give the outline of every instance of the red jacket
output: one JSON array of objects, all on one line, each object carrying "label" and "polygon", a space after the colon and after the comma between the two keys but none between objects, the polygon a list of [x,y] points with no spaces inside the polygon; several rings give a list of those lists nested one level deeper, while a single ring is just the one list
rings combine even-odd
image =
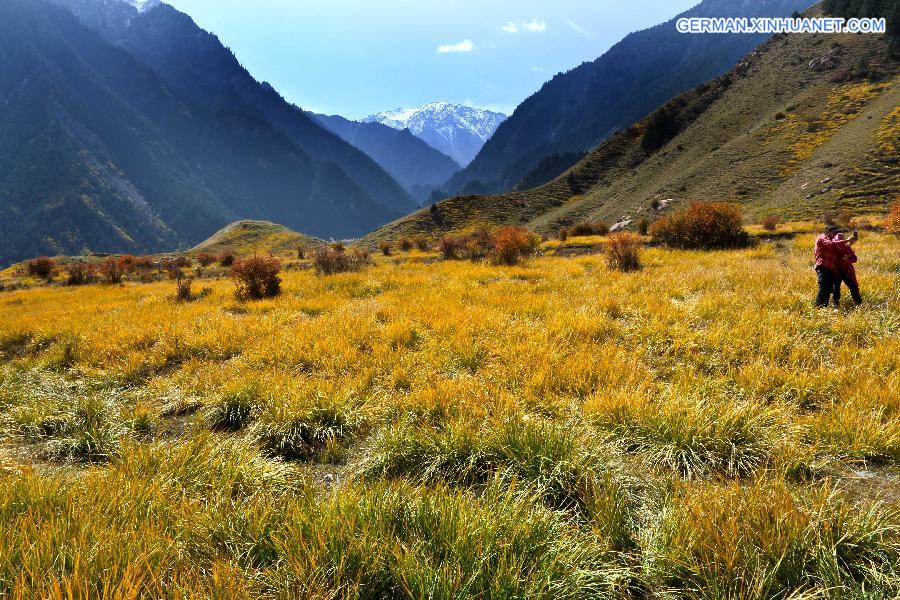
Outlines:
[{"label": "red jacket", "polygon": [[824,267],[836,272],[838,269],[839,258],[845,249],[850,248],[845,240],[830,239],[824,234],[817,238],[815,245],[815,267]]},{"label": "red jacket", "polygon": [[[856,277],[854,264],[858,261],[857,257],[851,246],[847,243],[842,246],[837,247],[837,254],[836,271],[842,274],[845,274],[854,280]],[[842,236],[836,236],[836,241],[843,241]]]}]

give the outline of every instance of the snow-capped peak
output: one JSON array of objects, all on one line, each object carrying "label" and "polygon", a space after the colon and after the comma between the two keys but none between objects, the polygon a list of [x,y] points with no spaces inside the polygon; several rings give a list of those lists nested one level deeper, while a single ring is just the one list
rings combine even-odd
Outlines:
[{"label": "snow-capped peak", "polygon": [[451,157],[464,166],[470,162],[503,121],[508,117],[504,114],[443,101],[439,101],[413,108],[400,108],[375,114],[361,120],[366,123],[377,122],[399,130],[408,129],[415,135]]},{"label": "snow-capped peak", "polygon": [[414,134],[419,135],[420,131],[437,121],[452,121],[457,125],[470,131],[485,141],[493,134],[499,124],[508,117],[503,114],[452,103],[444,101],[437,101],[419,107],[409,108],[400,108],[375,114],[361,120],[365,122],[379,122],[396,129],[401,129],[409,128]]}]

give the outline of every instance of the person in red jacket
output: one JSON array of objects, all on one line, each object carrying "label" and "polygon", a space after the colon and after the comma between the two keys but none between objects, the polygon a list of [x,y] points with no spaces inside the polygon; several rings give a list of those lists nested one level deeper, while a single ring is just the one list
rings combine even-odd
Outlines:
[{"label": "person in red jacket", "polygon": [[847,240],[835,240],[840,230],[835,226],[831,225],[826,228],[824,233],[817,238],[814,249],[815,255],[815,267],[818,283],[818,291],[815,302],[817,307],[826,307],[835,290],[835,284],[840,281],[837,274],[839,255],[857,239],[856,233]]},{"label": "person in red jacket", "polygon": [[[843,283],[847,285],[854,303],[857,307],[862,304],[862,300],[854,265],[859,260],[852,248],[852,242],[848,242],[846,246],[838,249],[838,255],[836,265],[836,271],[837,279],[833,293],[835,307],[840,305],[841,291],[841,284]],[[839,233],[833,238],[837,241],[844,241],[843,233]],[[853,237],[858,237],[855,231]]]}]

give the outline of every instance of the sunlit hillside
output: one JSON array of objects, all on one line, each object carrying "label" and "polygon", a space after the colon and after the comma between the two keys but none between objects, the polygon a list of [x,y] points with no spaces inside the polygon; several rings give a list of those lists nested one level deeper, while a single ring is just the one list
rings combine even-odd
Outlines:
[{"label": "sunlit hillside", "polygon": [[865,305],[838,311],[813,309],[812,226],[789,224],[752,249],[708,252],[644,248],[640,271],[622,274],[607,267],[604,237],[546,241],[540,254],[512,267],[443,259],[432,251],[390,249],[358,272],[319,276],[294,248],[284,249],[280,297],[240,303],[224,266],[193,267],[191,299],[179,300],[172,279],[126,277],[123,283],[67,286],[8,270],[0,294],[0,541],[0,597],[21,598],[898,598],[900,586],[900,238],[866,230],[856,249]]},{"label": "sunlit hillside", "polygon": [[[562,227],[586,220],[624,223],[633,230],[642,217],[652,221],[680,202],[725,200],[742,204],[746,216],[758,220],[769,214],[792,220],[821,218],[824,211],[883,209],[900,195],[900,157],[897,150],[900,137],[900,62],[888,56],[888,44],[883,35],[775,35],[724,75],[675,98],[644,119],[610,136],[570,170],[543,186],[496,196],[463,195],[442,201],[434,211],[422,209],[368,235],[373,241],[421,234],[437,238],[445,232],[472,229],[486,224],[519,225],[550,235]],[[816,5],[805,14],[821,17],[823,9]],[[814,67],[826,58],[831,68]]]}]

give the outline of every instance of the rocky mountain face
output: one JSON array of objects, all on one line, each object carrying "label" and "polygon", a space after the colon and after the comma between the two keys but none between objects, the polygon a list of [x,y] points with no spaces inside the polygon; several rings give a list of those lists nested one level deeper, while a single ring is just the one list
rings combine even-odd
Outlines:
[{"label": "rocky mountain face", "polygon": [[504,114],[441,101],[415,108],[397,109],[376,114],[364,119],[366,123],[377,122],[398,130],[408,129],[416,136],[463,166],[469,164],[506,118]]},{"label": "rocky mountain face", "polygon": [[[629,35],[596,60],[556,76],[517,108],[513,115],[502,124],[474,161],[450,181],[446,191],[453,193],[495,193],[514,189],[547,156],[580,153],[592,148],[615,132],[642,118],[671,98],[726,71],[765,39],[765,35],[725,34],[682,34],[677,32],[673,19],[655,27]],[[681,16],[691,17],[788,16],[811,5],[813,0],[704,0]],[[571,164],[559,163],[561,172]]]},{"label": "rocky mountain face", "polygon": [[[33,0],[7,0],[0,4],[0,107],[0,265],[36,255],[91,251],[140,253],[175,249],[195,244],[229,222],[243,218],[269,219],[318,236],[355,237],[403,214],[374,198],[336,162],[313,157],[289,136],[243,104],[231,85],[221,85],[214,102],[201,102],[214,86],[213,78],[197,79],[197,89],[176,85],[149,64],[85,25],[64,8]],[[163,6],[140,13],[129,4],[106,2],[114,11],[101,14],[103,27],[118,28],[128,22],[134,24],[162,10]],[[359,156],[409,205],[411,198],[363,153],[313,123],[312,127],[351,156]],[[236,80],[246,82],[240,71],[233,71]]]}]

